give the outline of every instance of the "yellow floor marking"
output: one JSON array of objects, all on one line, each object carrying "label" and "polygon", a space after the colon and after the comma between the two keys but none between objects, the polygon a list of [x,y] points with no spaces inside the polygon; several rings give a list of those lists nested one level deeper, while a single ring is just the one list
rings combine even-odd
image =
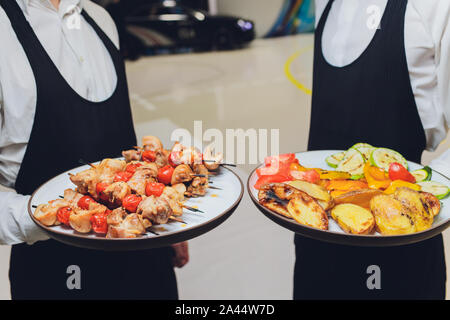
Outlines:
[{"label": "yellow floor marking", "polygon": [[292,83],[299,89],[305,93],[309,95],[313,94],[312,93],[312,90],[306,87],[305,85],[295,78],[290,69],[292,63],[303,54],[313,49],[313,46],[308,46],[296,52],[292,55],[289,57],[284,66],[284,71],[288,80]]}]

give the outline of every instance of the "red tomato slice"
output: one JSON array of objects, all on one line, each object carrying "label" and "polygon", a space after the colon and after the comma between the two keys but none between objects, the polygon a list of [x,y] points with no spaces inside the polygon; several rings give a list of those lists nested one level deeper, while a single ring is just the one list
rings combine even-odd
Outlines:
[{"label": "red tomato slice", "polygon": [[401,164],[395,162],[390,164],[388,172],[389,173],[389,177],[392,181],[396,180],[400,180],[412,183],[415,183],[416,181],[415,177]]},{"label": "red tomato slice", "polygon": [[313,170],[310,170],[306,171],[291,171],[290,174],[294,180],[301,180],[316,184],[317,183],[320,181],[320,175],[317,171]]},{"label": "red tomato slice", "polygon": [[282,175],[271,175],[267,176],[262,176],[259,178],[254,186],[258,190],[264,185],[272,183],[279,183],[288,181],[293,179],[290,179]]}]

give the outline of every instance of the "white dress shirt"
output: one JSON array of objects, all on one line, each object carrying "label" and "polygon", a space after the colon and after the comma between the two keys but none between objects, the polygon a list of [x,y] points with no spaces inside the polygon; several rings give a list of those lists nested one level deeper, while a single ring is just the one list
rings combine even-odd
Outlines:
[{"label": "white dress shirt", "polygon": [[[103,8],[88,0],[61,0],[58,11],[48,0],[10,0],[18,3],[41,43],[62,75],[76,92],[86,99],[97,102],[107,99],[114,91],[117,81],[114,65],[108,51],[94,30],[79,13],[83,9],[87,12],[118,47],[118,34],[113,20]],[[9,187],[13,187],[23,159],[31,132],[36,108],[36,85],[30,64],[5,12],[0,7],[0,184]],[[32,243],[46,238],[29,218],[26,208],[29,196],[18,195],[13,192],[0,192],[0,244],[14,244],[24,242]]]},{"label": "white dress shirt", "polygon": [[[405,46],[409,73],[418,111],[424,128],[427,140],[427,150],[432,151],[446,138],[450,122],[450,0],[409,0],[405,16]],[[377,28],[379,20],[382,16],[386,7],[387,0],[335,0],[326,22],[322,38],[322,44],[324,57],[330,64],[341,67],[349,64],[358,58],[371,42]],[[450,149],[432,163],[433,168],[450,177]],[[316,24],[317,24],[329,0],[316,0]]]}]

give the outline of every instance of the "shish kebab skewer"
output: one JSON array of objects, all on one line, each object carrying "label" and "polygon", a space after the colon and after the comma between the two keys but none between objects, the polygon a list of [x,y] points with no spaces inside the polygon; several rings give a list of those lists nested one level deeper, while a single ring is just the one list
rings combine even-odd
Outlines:
[{"label": "shish kebab skewer", "polygon": [[[179,196],[173,187],[177,185],[183,187],[182,193],[191,196],[203,196],[208,185],[208,178],[209,172],[205,163],[178,166],[173,170],[171,180],[165,182],[173,186],[164,188],[165,195],[146,197],[146,184],[158,181],[158,170],[168,162],[169,152],[163,149],[159,139],[152,137],[148,137],[151,143],[144,141],[144,150],[153,149],[154,163],[144,163],[137,161],[128,164],[122,160],[106,159],[97,165],[87,163],[91,168],[75,175],[71,175],[71,180],[77,185],[77,189],[81,194],[69,189],[69,199],[55,200],[48,204],[35,208],[40,218],[45,219],[50,216],[53,221],[47,221],[47,225],[60,223],[59,219],[54,219],[58,207],[64,206],[63,209],[75,211],[64,224],[68,224],[78,232],[86,233],[92,229],[91,219],[101,212],[105,217],[105,212],[110,211],[107,216],[108,225],[107,237],[118,238],[136,237],[154,224],[164,224],[172,218],[184,223],[177,215],[181,215],[183,204],[174,198]],[[89,204],[87,208],[79,208],[72,199],[84,198],[83,194],[89,194],[96,200],[107,202],[109,206],[116,207],[112,212],[104,205],[95,201]],[[126,196],[134,196],[142,199],[137,206],[136,213],[129,213],[120,207]],[[123,174],[130,170],[123,170],[130,165],[134,168],[132,172],[128,172],[127,179],[123,179]],[[185,206],[193,211],[201,211],[197,209]],[[182,183],[190,183],[187,188]],[[97,188],[100,183],[101,189]],[[67,206],[68,202],[72,206]]]}]

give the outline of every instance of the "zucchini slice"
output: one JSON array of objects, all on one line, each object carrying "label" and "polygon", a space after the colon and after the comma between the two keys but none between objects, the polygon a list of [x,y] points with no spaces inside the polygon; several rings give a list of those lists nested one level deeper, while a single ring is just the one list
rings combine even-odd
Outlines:
[{"label": "zucchini slice", "polygon": [[366,161],[369,161],[371,153],[376,148],[371,145],[366,143],[358,143],[354,145],[350,148],[354,148],[356,149],[362,153]]},{"label": "zucchini slice", "polygon": [[429,167],[427,166],[423,168],[418,170],[412,171],[411,174],[415,177],[416,181],[417,182],[430,181],[431,179],[432,173],[432,169]]},{"label": "zucchini slice", "polygon": [[364,169],[365,161],[364,157],[361,152],[354,148],[350,148],[345,154],[343,158],[339,163],[336,169],[337,171],[341,171],[349,173],[352,177],[352,179],[357,179],[361,178],[364,174]]},{"label": "zucchini slice", "polygon": [[334,154],[326,158],[325,160],[328,165],[333,168],[336,168],[341,160],[342,160],[345,155],[345,152],[340,152],[335,154]]},{"label": "zucchini slice", "polygon": [[444,184],[433,181],[424,181],[422,182],[416,183],[422,187],[422,191],[430,193],[434,195],[439,199],[441,200],[449,196],[450,192],[450,188],[445,185]]},{"label": "zucchini slice", "polygon": [[408,164],[405,158],[401,154],[396,151],[386,148],[376,148],[371,152],[370,160],[371,164],[379,168],[383,169],[387,172],[391,163],[396,162],[402,164],[408,170]]}]

